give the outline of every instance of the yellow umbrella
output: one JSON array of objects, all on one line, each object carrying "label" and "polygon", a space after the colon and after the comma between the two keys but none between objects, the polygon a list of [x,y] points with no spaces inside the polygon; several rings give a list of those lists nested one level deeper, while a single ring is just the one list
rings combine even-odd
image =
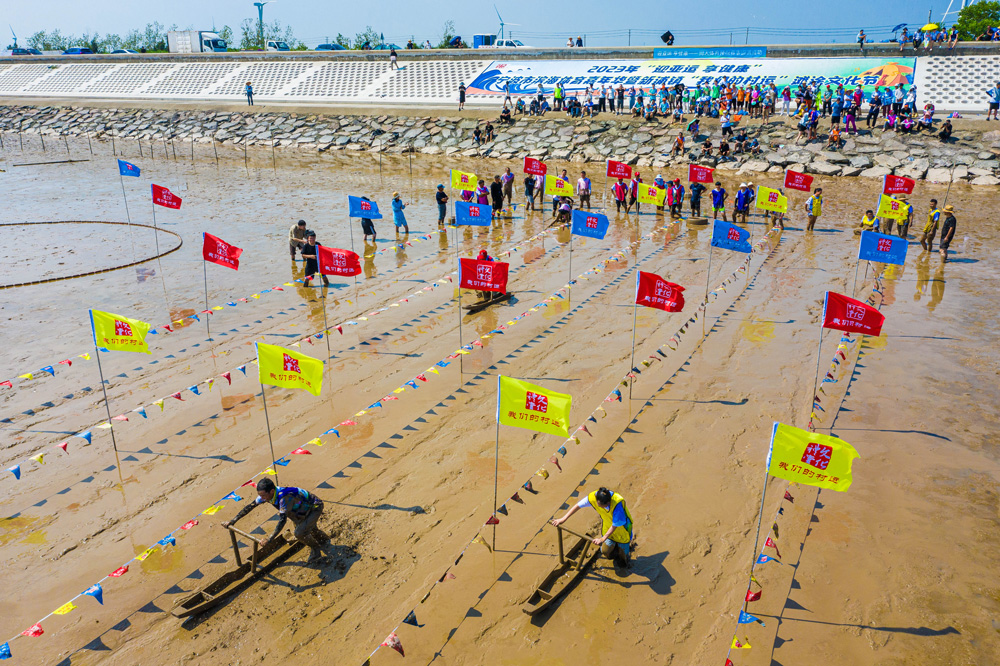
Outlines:
[{"label": "yellow umbrella", "polygon": [[940,27],[936,24],[932,23],[927,24],[921,28],[921,31],[929,31],[936,30]]}]

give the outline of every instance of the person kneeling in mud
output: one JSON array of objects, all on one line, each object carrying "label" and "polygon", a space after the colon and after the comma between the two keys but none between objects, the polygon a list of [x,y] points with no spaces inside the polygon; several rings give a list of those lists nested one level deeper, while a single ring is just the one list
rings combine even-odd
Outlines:
[{"label": "person kneeling in mud", "polygon": [[330,538],[318,527],[318,521],[323,509],[323,502],[313,494],[303,489],[292,487],[277,487],[271,479],[263,478],[256,485],[258,497],[240,510],[232,520],[223,522],[222,526],[227,528],[238,521],[259,505],[270,502],[279,511],[279,519],[271,535],[261,540],[261,547],[280,534],[286,523],[289,517],[295,526],[294,533],[295,539],[309,546],[311,550],[309,561],[314,561],[322,557],[321,542],[328,543]]},{"label": "person kneeling in mud", "polygon": [[551,521],[552,526],[559,526],[580,509],[590,506],[596,510],[602,521],[602,535],[593,539],[593,543],[600,546],[603,555],[624,567],[629,567],[631,560],[631,552],[634,547],[632,543],[633,535],[633,521],[624,499],[621,495],[603,487],[586,496],[568,510],[563,517]]}]

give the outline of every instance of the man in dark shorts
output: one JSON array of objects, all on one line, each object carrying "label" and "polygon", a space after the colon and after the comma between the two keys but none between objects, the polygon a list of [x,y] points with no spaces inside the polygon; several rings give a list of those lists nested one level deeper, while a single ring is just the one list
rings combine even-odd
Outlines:
[{"label": "man in dark shorts", "polygon": [[499,216],[503,206],[503,201],[504,197],[503,192],[503,186],[498,175],[494,176],[494,180],[490,187],[490,193],[492,204],[492,215],[494,218]]},{"label": "man in dark shorts", "polygon": [[440,227],[444,225],[447,212],[447,203],[449,199],[448,195],[445,193],[443,184],[438,184],[435,198],[438,209],[438,218],[439,216],[438,224]]},{"label": "man in dark shorts", "polygon": [[944,207],[944,220],[941,227],[941,237],[939,245],[939,251],[943,261],[947,261],[948,248],[954,237],[956,231],[957,221],[954,214],[954,208],[951,204]]},{"label": "man in dark shorts", "polygon": [[[311,230],[306,233],[307,240],[307,244],[301,249],[302,255],[305,260],[305,278],[303,284],[304,287],[309,287],[311,280],[315,274],[319,273],[318,258],[318,246],[316,242],[316,233]],[[329,286],[329,281],[326,275],[321,275],[324,286]]]},{"label": "man in dark shorts", "polygon": [[316,496],[303,489],[294,487],[277,487],[268,477],[259,481],[256,486],[258,497],[242,508],[232,520],[223,522],[222,527],[230,527],[258,506],[265,503],[271,503],[279,511],[279,519],[271,535],[261,539],[261,545],[278,536],[290,517],[295,526],[294,533],[295,539],[309,546],[311,550],[309,561],[313,561],[322,557],[321,543],[329,543],[329,537],[318,526],[318,520],[323,510],[323,502]]},{"label": "man in dark shorts", "polygon": [[[364,235],[363,241],[367,242],[367,237],[371,234],[373,244],[376,240],[376,232],[373,220],[365,218],[361,219],[363,233]],[[364,201],[372,201],[367,197],[363,196],[360,198]]]},{"label": "man in dark shorts", "polygon": [[701,217],[701,196],[707,188],[702,184],[698,182],[693,182],[690,187],[690,197],[691,213],[693,217]]},{"label": "man in dark shorts", "polygon": [[460,83],[458,91],[459,91],[459,109],[460,111],[464,109],[464,105],[466,100],[466,88],[463,81],[463,83]]}]

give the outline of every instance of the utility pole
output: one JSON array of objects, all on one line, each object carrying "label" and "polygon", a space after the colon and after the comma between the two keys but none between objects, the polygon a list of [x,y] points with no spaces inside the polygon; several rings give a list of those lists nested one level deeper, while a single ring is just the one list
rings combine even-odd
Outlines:
[{"label": "utility pole", "polygon": [[628,46],[632,45],[631,44],[631,29],[628,29]]}]

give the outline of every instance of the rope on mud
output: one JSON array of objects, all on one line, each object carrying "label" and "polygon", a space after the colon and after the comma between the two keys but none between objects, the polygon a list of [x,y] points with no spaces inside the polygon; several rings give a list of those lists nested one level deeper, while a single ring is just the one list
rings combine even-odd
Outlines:
[{"label": "rope on mud", "polygon": [[145,224],[135,223],[104,221],[51,221],[45,222],[0,223],[0,228],[42,225],[65,224],[100,224],[130,226],[152,229],[156,232],[162,232],[172,235],[178,239],[178,244],[165,252],[118,266],[90,271],[72,275],[25,282],[0,285],[0,290],[19,287],[49,283],[106,273],[139,265],[168,255],[180,249],[184,243],[180,235],[173,231]]}]

